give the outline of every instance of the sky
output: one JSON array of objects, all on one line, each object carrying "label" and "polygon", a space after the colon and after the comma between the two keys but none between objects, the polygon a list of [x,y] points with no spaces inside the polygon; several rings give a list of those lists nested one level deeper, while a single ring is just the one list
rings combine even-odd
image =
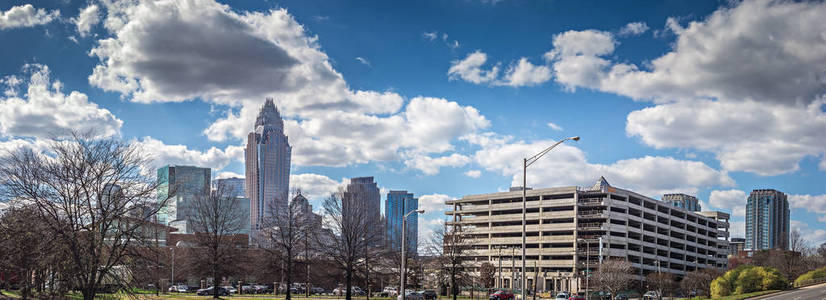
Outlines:
[{"label": "sky", "polygon": [[732,212],[732,236],[744,237],[744,206],[751,189],[773,188],[789,194],[792,224],[814,246],[826,241],[826,21],[826,3],[815,1],[525,1],[503,0],[368,1],[217,1],[213,0],[151,1],[92,0],[84,1],[4,1],[0,2],[0,149],[44,148],[47,139],[74,130],[94,130],[101,135],[133,141],[152,155],[154,165],[181,164],[213,168],[213,178],[244,176],[243,149],[257,113],[267,97],[272,97],[285,119],[285,132],[292,146],[291,188],[301,188],[320,211],[320,201],[350,177],[374,176],[384,196],[389,189],[413,191],[426,212],[419,221],[420,245],[429,240],[433,228],[446,218],[444,201],[466,195],[496,192],[521,184],[521,160],[568,136],[581,136],[580,142],[564,142],[528,169],[528,187],[590,186],[602,175],[613,185],[659,199],[664,192],[697,195],[704,209]]}]

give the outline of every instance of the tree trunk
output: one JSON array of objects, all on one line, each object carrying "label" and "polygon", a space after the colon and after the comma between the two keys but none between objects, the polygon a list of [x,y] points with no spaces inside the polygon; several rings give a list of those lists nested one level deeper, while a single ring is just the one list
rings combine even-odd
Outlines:
[{"label": "tree trunk", "polygon": [[288,250],[287,267],[286,281],[287,285],[286,296],[285,300],[291,300],[291,295],[292,273],[292,269],[291,252],[289,251]]},{"label": "tree trunk", "polygon": [[351,300],[352,296],[351,293],[352,281],[351,283],[352,277],[352,268],[353,267],[349,266],[346,268],[346,272],[345,289],[346,287],[345,298],[347,300]]},{"label": "tree trunk", "polygon": [[452,299],[455,300],[457,299],[457,287],[456,276],[457,275],[453,274],[451,276],[451,287]]},{"label": "tree trunk", "polygon": [[213,261],[212,271],[213,279],[213,298],[217,299],[218,297],[219,299],[219,290],[217,274],[217,266],[215,261]]},{"label": "tree trunk", "polygon": [[83,299],[86,300],[94,300],[96,292],[93,286],[92,288],[87,287],[82,290]]}]

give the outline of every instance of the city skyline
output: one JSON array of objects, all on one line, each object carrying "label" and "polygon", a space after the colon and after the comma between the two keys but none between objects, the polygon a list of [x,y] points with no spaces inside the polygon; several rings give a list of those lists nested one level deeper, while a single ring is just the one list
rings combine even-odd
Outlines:
[{"label": "city skyline", "polygon": [[697,197],[703,210],[720,210],[732,213],[732,237],[745,237],[747,198],[753,189],[775,189],[788,194],[791,230],[797,229],[812,243],[826,242],[826,106],[822,76],[826,63],[825,43],[813,33],[826,31],[817,14],[826,12],[823,2],[715,1],[637,4],[633,2],[430,1],[414,3],[329,3],[325,1],[227,2],[200,0],[185,3],[39,2],[0,1],[0,13],[17,12],[19,19],[0,18],[0,41],[9,46],[0,50],[0,150],[25,146],[43,150],[45,138],[70,130],[97,129],[102,136],[124,138],[148,149],[156,157],[150,173],[165,165],[189,165],[213,169],[212,178],[246,178],[245,152],[249,133],[256,131],[256,118],[269,97],[278,108],[281,131],[290,144],[289,188],[301,188],[317,212],[324,197],[357,176],[373,176],[378,184],[382,212],[388,190],[409,190],[419,197],[419,241],[425,241],[445,215],[445,201],[467,195],[505,191],[522,183],[521,159],[565,137],[582,136],[578,143],[561,145],[528,170],[528,187],[588,186],[601,175],[616,185],[656,199],[675,192]]}]

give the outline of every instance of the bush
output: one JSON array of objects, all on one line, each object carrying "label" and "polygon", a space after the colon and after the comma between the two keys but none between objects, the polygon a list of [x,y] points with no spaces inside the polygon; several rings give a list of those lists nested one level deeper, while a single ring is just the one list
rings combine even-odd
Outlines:
[{"label": "bush", "polygon": [[826,267],[823,267],[806,273],[800,276],[794,281],[794,285],[797,286],[804,284],[808,281],[826,278]]},{"label": "bush", "polygon": [[774,268],[749,265],[745,265],[729,271],[712,281],[711,286],[711,292],[712,298],[743,294],[753,292],[786,288],[787,283],[786,279]]}]

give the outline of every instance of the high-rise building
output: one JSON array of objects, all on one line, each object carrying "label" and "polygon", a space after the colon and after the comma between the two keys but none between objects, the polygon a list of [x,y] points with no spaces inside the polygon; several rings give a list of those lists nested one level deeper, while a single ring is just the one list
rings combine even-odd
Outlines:
[{"label": "high-rise building", "polygon": [[662,201],[670,204],[676,207],[685,209],[689,211],[698,212],[702,210],[698,200],[696,197],[685,194],[677,193],[675,194],[666,194],[662,196]]},{"label": "high-rise building", "polygon": [[747,201],[746,210],[746,237],[745,246],[746,250],[783,249],[788,249],[790,223],[789,214],[789,204],[785,193],[772,189],[755,189],[750,194]]},{"label": "high-rise building", "polygon": [[[418,199],[414,197],[414,194],[406,191],[394,191],[392,190],[387,193],[385,204],[385,211],[386,233],[389,246],[396,251],[400,251],[402,226],[402,219],[405,214],[413,210],[418,210]],[[409,216],[407,220],[405,233],[406,245],[406,249],[413,253],[417,253],[418,239],[418,214],[414,213]]]},{"label": "high-rise building", "polygon": [[311,226],[313,228],[322,228],[322,216],[313,212],[313,208],[308,199],[301,194],[300,189],[292,200],[295,203],[290,205],[298,205],[298,211],[297,215],[300,222],[307,222],[303,225]]},{"label": "high-rise building", "polygon": [[731,238],[730,245],[730,252],[729,257],[738,256],[738,254],[744,251],[745,249],[745,238]]},{"label": "high-rise building", "polygon": [[245,186],[245,178],[240,178],[235,177],[231,178],[216,179],[212,181],[213,186],[223,185],[227,187],[231,196],[236,197],[246,197]]},{"label": "high-rise building", "polygon": [[194,202],[200,197],[205,197],[210,191],[210,182],[211,170],[208,168],[203,168],[191,166],[182,166],[168,165],[157,169],[157,180],[159,181],[158,200],[161,201],[169,197],[165,206],[161,208],[158,214],[158,222],[162,224],[177,228],[177,233],[192,233],[192,228],[191,221],[194,216],[195,211]]},{"label": "high-rise building", "polygon": [[366,217],[371,224],[380,224],[380,219],[381,215],[380,210],[380,191],[373,177],[361,177],[351,178],[344,193],[344,197],[348,199],[347,203],[352,203],[358,205],[366,210]]},{"label": "high-rise building", "polygon": [[250,230],[250,201],[248,197],[246,197],[245,190],[245,182],[244,178],[234,178],[217,179],[213,180],[213,188],[216,189],[220,186],[223,185],[225,195],[234,198],[237,202],[235,209],[239,210],[241,226],[242,227],[239,231],[233,233],[245,234],[249,234]]},{"label": "high-rise building", "polygon": [[246,179],[246,193],[250,201],[250,223],[253,233],[261,227],[265,217],[273,212],[278,213],[286,208],[289,200],[288,196],[291,158],[291,147],[284,132],[283,121],[272,100],[268,98],[257,116],[254,131],[249,133],[245,153]]}]

